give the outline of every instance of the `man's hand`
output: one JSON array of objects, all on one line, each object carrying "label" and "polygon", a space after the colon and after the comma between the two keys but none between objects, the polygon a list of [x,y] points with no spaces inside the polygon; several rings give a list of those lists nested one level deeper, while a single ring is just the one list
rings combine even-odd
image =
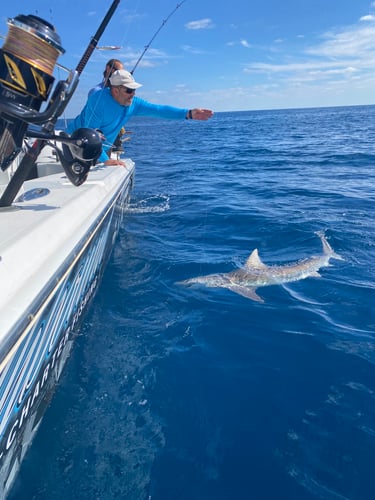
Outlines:
[{"label": "man's hand", "polygon": [[206,109],[195,108],[195,109],[190,110],[191,119],[198,120],[207,120],[212,117],[214,113],[212,110]]},{"label": "man's hand", "polygon": [[121,166],[125,167],[126,166],[125,162],[120,160],[114,159],[109,159],[104,162],[104,165],[111,166]]}]

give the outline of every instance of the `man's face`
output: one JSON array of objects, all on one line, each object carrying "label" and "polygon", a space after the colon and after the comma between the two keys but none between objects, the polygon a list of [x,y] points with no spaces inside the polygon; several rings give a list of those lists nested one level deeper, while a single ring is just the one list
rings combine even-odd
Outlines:
[{"label": "man's face", "polygon": [[135,94],[135,90],[134,89],[130,89],[126,87],[121,85],[122,86],[113,86],[111,89],[113,98],[120,104],[124,106],[129,106],[131,103]]}]

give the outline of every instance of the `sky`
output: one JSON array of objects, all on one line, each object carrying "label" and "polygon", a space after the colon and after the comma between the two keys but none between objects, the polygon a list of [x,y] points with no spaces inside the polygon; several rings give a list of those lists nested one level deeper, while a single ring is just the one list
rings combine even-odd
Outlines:
[{"label": "sky", "polygon": [[[190,108],[199,107],[222,111],[277,109],[375,104],[375,0],[229,0],[185,0],[179,3],[173,0],[121,0],[106,30],[98,43],[98,47],[119,46],[118,50],[95,50],[81,75],[79,85],[66,110],[67,119],[74,116],[83,108],[89,89],[100,82],[105,64],[109,58],[119,58],[128,70],[132,70],[146,46],[147,50],[134,72],[135,79],[144,85],[136,92],[140,96],[152,102]],[[66,52],[58,58],[54,73],[56,81],[65,79],[67,74],[63,68],[74,69],[111,5],[113,0],[60,0],[56,2],[41,0],[15,0],[2,3],[0,11],[0,35],[4,38],[7,33],[7,19],[22,14],[34,14],[53,24]]]}]

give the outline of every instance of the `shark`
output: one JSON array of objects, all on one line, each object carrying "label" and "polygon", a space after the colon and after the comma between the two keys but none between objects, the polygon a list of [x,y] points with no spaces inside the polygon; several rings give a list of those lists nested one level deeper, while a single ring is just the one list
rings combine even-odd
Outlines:
[{"label": "shark", "polygon": [[259,258],[258,249],[254,249],[246,261],[244,266],[227,273],[221,273],[195,277],[178,282],[178,284],[187,286],[196,285],[203,285],[207,287],[216,287],[225,288],[246,298],[259,302],[265,302],[256,292],[257,288],[273,285],[279,285],[304,279],[310,277],[320,277],[319,270],[323,267],[329,267],[331,259],[345,260],[334,251],[328,242],[323,231],[315,233],[320,237],[323,250],[320,255],[310,257],[296,262],[283,265],[267,265]]}]

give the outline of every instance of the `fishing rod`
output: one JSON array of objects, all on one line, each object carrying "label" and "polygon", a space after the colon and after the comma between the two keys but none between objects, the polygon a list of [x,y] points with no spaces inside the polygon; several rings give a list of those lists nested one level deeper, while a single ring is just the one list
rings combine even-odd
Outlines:
[{"label": "fishing rod", "polygon": [[76,68],[77,73],[80,75],[97,45],[99,40],[107,26],[116,9],[120,2],[120,0],[114,0],[112,4],[102,22],[83,55]]},{"label": "fishing rod", "polygon": [[[34,111],[26,112],[10,105],[9,111],[5,108],[6,111],[23,123],[27,123],[42,124],[42,131],[51,134],[58,118],[63,112],[71,98],[78,84],[79,78],[90,57],[97,46],[98,42],[121,0],[114,0],[97,30],[86,49],[75,70],[71,72],[66,81],[59,81],[57,84],[48,106],[45,112],[39,113]],[[11,205],[20,189],[23,184],[29,176],[36,161],[43,148],[49,142],[44,138],[37,138],[32,145],[26,152],[12,178],[0,198],[0,207],[7,207]]]},{"label": "fishing rod", "polygon": [[176,5],[176,6],[167,17],[167,18],[163,20],[160,26],[154,34],[147,45],[145,46],[143,51],[138,59],[135,64],[133,68],[129,73],[133,74],[138,65],[143,58],[145,54],[158,34],[172,16],[178,9],[186,0],[182,0],[181,2]]}]

